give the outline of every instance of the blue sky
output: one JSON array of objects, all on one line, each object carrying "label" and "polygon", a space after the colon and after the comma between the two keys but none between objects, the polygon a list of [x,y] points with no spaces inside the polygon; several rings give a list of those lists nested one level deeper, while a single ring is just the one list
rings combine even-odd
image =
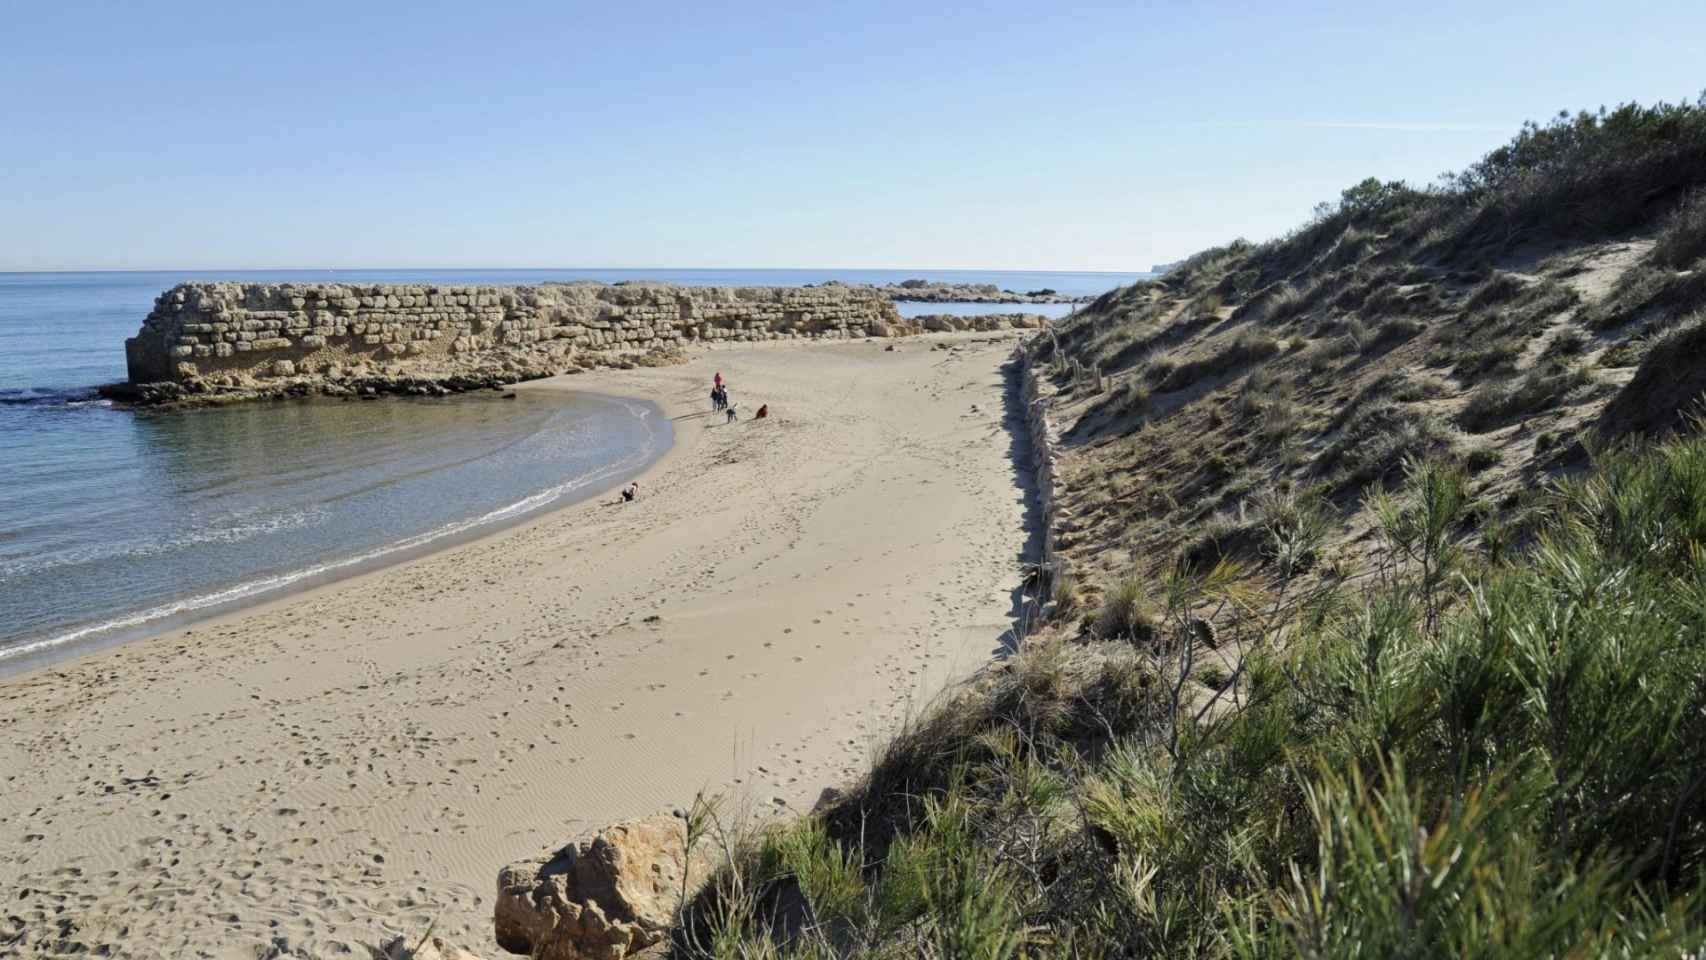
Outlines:
[{"label": "blue sky", "polygon": [[1523,120],[1626,100],[1695,99],[1706,84],[1699,57],[1706,5],[1696,1],[1287,5],[1264,3],[684,3],[179,3],[10,0],[0,45],[0,270],[288,267],[814,267],[1140,269],[1240,235],[1260,240],[1296,225],[1314,204],[1367,175],[1428,181],[1503,142]]}]

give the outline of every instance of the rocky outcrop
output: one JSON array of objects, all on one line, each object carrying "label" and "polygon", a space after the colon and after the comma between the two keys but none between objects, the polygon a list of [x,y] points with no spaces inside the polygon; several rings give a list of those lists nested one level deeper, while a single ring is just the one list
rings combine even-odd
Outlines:
[{"label": "rocky outcrop", "polygon": [[1003,289],[994,284],[948,283],[917,279],[910,279],[897,284],[884,284],[871,287],[890,299],[899,302],[947,303],[952,302],[979,303],[1072,303],[1089,301],[1090,297],[1076,297],[1051,289],[1043,289],[1021,292]]},{"label": "rocky outcrop", "polygon": [[661,815],[618,824],[542,857],[511,864],[499,873],[494,919],[496,940],[503,949],[539,960],[617,960],[663,940],[681,903],[684,876],[689,897],[710,877],[713,861],[705,843],[687,851],[684,821],[675,816]]},{"label": "rocky outcrop", "polygon": [[924,330],[932,332],[974,331],[995,331],[1011,329],[1037,329],[1047,326],[1048,318],[1040,314],[1004,314],[995,313],[978,315],[928,314],[909,318]]},{"label": "rocky outcrop", "polygon": [[131,401],[154,402],[216,397],[455,391],[531,379],[596,366],[664,362],[690,343],[904,335],[922,328],[901,318],[891,302],[871,289],[850,287],[691,287],[657,284],[547,284],[536,286],[486,286],[196,283],[178,285],[160,296],[137,336],[126,341],[129,384],[109,394]]}]

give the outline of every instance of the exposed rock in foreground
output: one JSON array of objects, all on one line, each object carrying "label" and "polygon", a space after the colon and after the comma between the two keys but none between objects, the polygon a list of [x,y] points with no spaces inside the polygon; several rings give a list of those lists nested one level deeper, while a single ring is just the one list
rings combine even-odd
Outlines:
[{"label": "exposed rock in foreground", "polygon": [[491,387],[599,366],[669,363],[691,342],[896,336],[919,332],[920,326],[902,319],[890,301],[870,288],[692,287],[655,284],[548,284],[537,286],[485,286],[196,283],[179,285],[160,296],[138,335],[126,341],[129,382],[103,391],[113,398],[137,403],[212,402],[268,397],[326,395],[440,394]]},{"label": "exposed rock in foreground", "polygon": [[714,862],[705,843],[687,851],[684,821],[674,816],[659,815],[610,826],[589,840],[580,841],[541,857],[512,864],[500,871],[494,915],[495,938],[503,949],[539,960],[617,960],[663,940],[674,921],[685,885],[690,896],[710,877]]}]

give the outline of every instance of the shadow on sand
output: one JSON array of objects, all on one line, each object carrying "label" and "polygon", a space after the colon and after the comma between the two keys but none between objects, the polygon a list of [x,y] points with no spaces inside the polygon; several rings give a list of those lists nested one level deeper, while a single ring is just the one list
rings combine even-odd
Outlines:
[{"label": "shadow on sand", "polygon": [[1044,535],[1042,512],[1035,479],[1031,442],[1021,387],[1021,362],[1015,358],[1002,366],[1004,410],[1003,425],[1008,436],[1008,459],[1024,505],[1023,522],[1025,541],[1014,561],[1028,573],[1011,593],[1010,626],[1000,637],[992,655],[998,659],[1010,657],[1041,614],[1041,604],[1037,592],[1041,582],[1028,574],[1040,563]]}]

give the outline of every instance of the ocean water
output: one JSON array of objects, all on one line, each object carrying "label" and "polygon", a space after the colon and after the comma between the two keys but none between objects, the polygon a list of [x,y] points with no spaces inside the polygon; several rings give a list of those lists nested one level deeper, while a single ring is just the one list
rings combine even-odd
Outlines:
[{"label": "ocean water", "polygon": [[[937,271],[688,270],[367,270],[349,271],[144,272],[0,274],[0,674],[18,671],[89,646],[107,644],[454,542],[617,485],[668,450],[671,425],[651,404],[586,394],[502,399],[497,394],[361,403],[318,400],[175,412],[125,410],[96,399],[95,386],[124,379],[123,340],[136,332],[158,293],[181,281],[510,283],[646,279],[703,285],[791,285],[829,281],[884,283],[917,276],[1027,290],[1049,287],[1071,294],[1096,294],[1141,274]],[[902,304],[905,314],[1007,310],[1064,313],[1064,305]]]}]

